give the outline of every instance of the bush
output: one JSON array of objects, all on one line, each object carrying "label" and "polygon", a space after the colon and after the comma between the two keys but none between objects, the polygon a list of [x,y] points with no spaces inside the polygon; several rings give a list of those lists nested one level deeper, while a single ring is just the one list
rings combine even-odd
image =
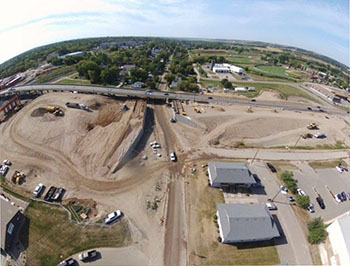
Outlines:
[{"label": "bush", "polygon": [[296,197],[296,201],[302,208],[307,209],[308,206],[310,202],[310,200],[309,196],[307,196],[297,195]]},{"label": "bush", "polygon": [[308,241],[312,244],[318,244],[322,242],[326,239],[327,236],[326,227],[323,222],[323,220],[319,217],[311,220],[308,224],[309,235],[308,236]]},{"label": "bush", "polygon": [[297,179],[296,181],[293,177],[293,173],[288,171],[283,171],[280,177],[290,191],[294,194],[297,192]]}]

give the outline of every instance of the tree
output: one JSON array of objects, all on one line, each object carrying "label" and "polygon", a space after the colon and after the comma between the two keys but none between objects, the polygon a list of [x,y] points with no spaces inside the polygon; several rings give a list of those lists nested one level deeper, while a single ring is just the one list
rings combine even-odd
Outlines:
[{"label": "tree", "polygon": [[298,203],[302,208],[307,209],[308,206],[310,202],[310,200],[309,196],[299,195],[297,195],[296,198],[297,203]]},{"label": "tree", "polygon": [[167,73],[164,77],[164,78],[167,82],[169,86],[172,82],[173,81],[174,81],[176,77],[175,75],[171,73]]},{"label": "tree", "polygon": [[119,75],[119,71],[117,67],[115,66],[111,66],[113,67],[107,68],[101,71],[101,81],[106,84],[111,84],[113,85],[117,83]]},{"label": "tree", "polygon": [[231,89],[232,89],[232,83],[225,78],[226,79],[221,80],[221,84],[222,84],[224,88]]},{"label": "tree", "polygon": [[321,217],[319,217],[312,219],[308,224],[308,232],[309,230],[308,241],[312,244],[318,244],[322,242],[326,239],[327,235],[326,227]]},{"label": "tree", "polygon": [[296,181],[293,177],[293,173],[288,171],[283,171],[281,175],[281,177],[282,181],[286,184],[287,188],[294,194],[296,193],[297,189],[297,179]]},{"label": "tree", "polygon": [[89,71],[93,71],[97,73],[99,76],[100,72],[100,68],[99,66],[96,62],[89,60],[82,60],[77,64],[76,68],[79,74],[79,75],[83,76],[88,79],[90,79],[90,75],[88,73]]}]

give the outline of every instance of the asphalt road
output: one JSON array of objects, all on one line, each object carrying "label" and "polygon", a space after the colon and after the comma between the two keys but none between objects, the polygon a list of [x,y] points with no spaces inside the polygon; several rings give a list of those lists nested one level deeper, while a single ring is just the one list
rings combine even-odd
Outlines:
[{"label": "asphalt road", "polygon": [[[0,96],[10,95],[17,93],[22,93],[34,91],[75,91],[83,93],[93,93],[106,95],[125,96],[131,96],[143,98],[164,99],[168,98],[174,100],[187,100],[212,103],[221,103],[245,105],[260,107],[282,108],[288,110],[314,112],[320,112],[314,108],[314,110],[308,110],[305,104],[287,102],[267,101],[256,101],[254,102],[248,99],[241,99],[228,97],[214,96],[210,96],[186,93],[179,93],[159,91],[154,91],[150,94],[146,94],[145,90],[108,87],[97,86],[75,85],[44,84],[41,85],[30,85],[15,87],[10,91],[7,90],[0,92]],[[345,111],[329,107],[323,109],[325,112],[330,114],[347,115]]]}]

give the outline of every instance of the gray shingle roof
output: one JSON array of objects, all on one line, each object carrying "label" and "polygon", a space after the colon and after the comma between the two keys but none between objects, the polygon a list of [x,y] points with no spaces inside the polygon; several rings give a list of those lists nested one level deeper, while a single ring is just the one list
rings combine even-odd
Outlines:
[{"label": "gray shingle roof", "polygon": [[264,204],[218,204],[217,206],[220,219],[220,224],[225,242],[250,242],[274,238],[281,236],[275,222],[267,208]]},{"label": "gray shingle roof", "polygon": [[256,181],[246,165],[246,164],[242,163],[222,162],[208,162],[209,169],[213,183],[217,183],[240,184],[249,184],[256,183]]},{"label": "gray shingle roof", "polygon": [[338,219],[339,226],[341,231],[344,238],[345,244],[348,252],[350,255],[350,215],[348,214]]},{"label": "gray shingle roof", "polygon": [[3,249],[5,249],[5,242],[7,226],[8,224],[18,211],[19,209],[11,204],[9,201],[6,201],[2,199],[0,199],[0,214],[1,219],[0,238],[0,247]]}]

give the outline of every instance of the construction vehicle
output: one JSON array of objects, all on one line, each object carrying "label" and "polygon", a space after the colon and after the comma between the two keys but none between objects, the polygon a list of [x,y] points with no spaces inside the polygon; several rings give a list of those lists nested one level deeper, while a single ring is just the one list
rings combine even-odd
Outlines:
[{"label": "construction vehicle", "polygon": [[315,130],[319,129],[317,124],[313,122],[311,123],[308,125],[307,124],[307,129],[311,130]]},{"label": "construction vehicle", "polygon": [[22,184],[26,176],[24,173],[17,170],[16,170],[13,175],[11,179],[14,184]]},{"label": "construction vehicle", "polygon": [[303,139],[312,138],[313,136],[313,135],[309,133],[304,133],[306,134],[302,134],[301,136]]},{"label": "construction vehicle", "polygon": [[64,116],[64,113],[62,109],[56,106],[47,106],[44,108],[47,112],[52,113],[56,116]]},{"label": "construction vehicle", "polygon": [[201,113],[200,109],[198,109],[200,108],[196,106],[194,109],[195,112],[197,113]]},{"label": "construction vehicle", "polygon": [[181,102],[180,103],[181,109],[181,113],[183,116],[187,116],[187,114]]}]

